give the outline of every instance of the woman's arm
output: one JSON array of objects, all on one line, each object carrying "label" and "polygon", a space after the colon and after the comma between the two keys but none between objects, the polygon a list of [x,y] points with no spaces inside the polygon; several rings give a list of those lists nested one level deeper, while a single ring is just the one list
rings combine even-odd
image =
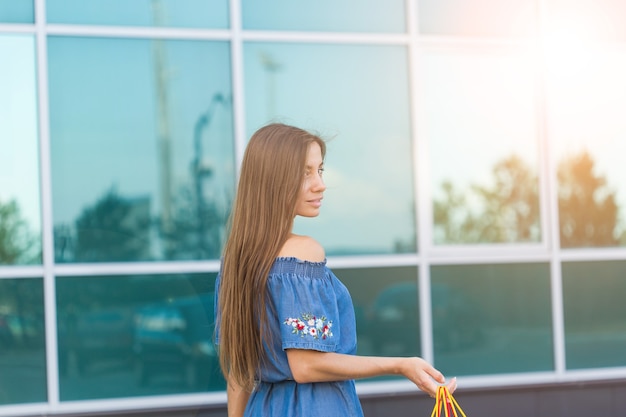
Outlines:
[{"label": "woman's arm", "polygon": [[244,413],[250,394],[249,392],[240,387],[237,383],[230,379],[227,384],[227,399],[228,417],[242,417]]},{"label": "woman's arm", "polygon": [[[435,397],[438,386],[437,383],[443,384],[446,380],[441,373],[421,358],[415,357],[378,357],[358,356],[303,349],[286,349],[290,369],[296,382],[303,383],[335,381],[373,377],[387,375],[402,375],[416,384],[418,388]],[[307,236],[292,235],[285,243],[278,256],[294,257],[313,262],[318,262],[325,259],[325,253],[322,246],[313,239]],[[451,393],[456,389],[456,381],[454,377],[447,385]]]},{"label": "woman's arm", "polygon": [[[401,375],[412,381],[418,388],[432,396],[436,395],[438,383],[445,384],[445,378],[441,373],[421,358],[415,357],[380,357],[358,356],[302,349],[287,349],[286,351],[290,368],[295,380],[300,383],[322,382],[364,378],[388,375]],[[456,379],[452,378],[448,385],[451,393],[456,389]]]}]

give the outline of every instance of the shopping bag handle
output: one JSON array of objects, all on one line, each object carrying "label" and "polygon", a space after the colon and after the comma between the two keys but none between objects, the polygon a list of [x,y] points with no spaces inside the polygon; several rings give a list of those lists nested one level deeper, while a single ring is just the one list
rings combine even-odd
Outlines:
[{"label": "shopping bag handle", "polygon": [[467,417],[446,386],[439,386],[437,391],[436,398],[436,402],[431,417],[442,417],[442,410],[443,408],[446,417],[459,417],[457,410],[463,417]]}]

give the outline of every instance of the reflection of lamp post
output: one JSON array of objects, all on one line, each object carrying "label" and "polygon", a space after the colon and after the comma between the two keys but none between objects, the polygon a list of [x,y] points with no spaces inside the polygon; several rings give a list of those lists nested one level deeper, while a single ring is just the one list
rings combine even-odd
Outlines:
[{"label": "reflection of lamp post", "polygon": [[207,239],[207,231],[208,227],[205,210],[205,204],[203,192],[203,185],[204,179],[210,177],[213,173],[213,168],[208,164],[204,164],[202,160],[203,151],[202,144],[202,131],[210,125],[216,104],[225,102],[223,95],[219,93],[215,93],[212,98],[208,108],[198,119],[195,124],[194,131],[194,157],[191,168],[194,181],[194,189],[196,197],[196,213],[198,221],[197,229],[198,237],[198,251],[201,255],[206,254],[208,250]]},{"label": "reflection of lamp post", "polygon": [[[172,221],[172,155],[169,106],[168,63],[165,46],[165,42],[161,39],[152,40],[154,63],[154,74],[156,82],[157,132],[160,204],[160,215],[161,229],[166,236],[170,236],[173,228]],[[153,23],[157,26],[164,26],[165,22],[163,6],[161,0],[152,0]],[[172,249],[172,243],[168,238],[165,242],[165,252],[169,254]]]},{"label": "reflection of lamp post", "polygon": [[268,119],[274,118],[276,114],[275,81],[275,74],[281,69],[282,65],[279,63],[270,55],[268,53],[262,52],[260,55],[261,64],[267,73],[268,95],[267,107],[268,115]]}]

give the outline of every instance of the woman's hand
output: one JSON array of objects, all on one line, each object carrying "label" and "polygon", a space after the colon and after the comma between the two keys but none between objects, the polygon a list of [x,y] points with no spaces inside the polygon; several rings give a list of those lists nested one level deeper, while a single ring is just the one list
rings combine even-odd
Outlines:
[{"label": "woman's hand", "polygon": [[[443,374],[423,359],[418,357],[412,357],[408,358],[404,358],[400,371],[406,378],[410,380],[421,390],[427,393],[432,397],[436,396],[437,390],[440,384],[445,384],[445,379]],[[457,387],[456,378],[453,378],[448,382],[447,387],[452,394]]]},{"label": "woman's hand", "polygon": [[447,384],[448,389],[451,394],[456,390],[457,386],[457,378],[455,377],[453,377]]}]

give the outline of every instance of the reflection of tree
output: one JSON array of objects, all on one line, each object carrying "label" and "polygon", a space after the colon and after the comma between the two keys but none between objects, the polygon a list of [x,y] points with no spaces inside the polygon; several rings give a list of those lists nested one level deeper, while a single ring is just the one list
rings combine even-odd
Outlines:
[{"label": "reflection of tree", "polygon": [[[55,261],[60,262],[123,262],[149,260],[155,256],[162,256],[166,259],[215,259],[219,258],[229,208],[218,203],[221,199],[206,199],[205,195],[199,205],[196,192],[188,185],[180,187],[176,196],[172,198],[170,223],[168,229],[160,228],[161,222],[150,216],[150,198],[123,198],[113,189],[108,191],[93,205],[84,209],[75,222],[75,227],[65,224],[56,224],[54,230]],[[156,237],[161,237],[161,242],[154,242]]]},{"label": "reflection of tree", "polygon": [[[183,180],[175,190],[172,181],[169,126],[160,126],[161,143],[159,165],[163,171],[159,181],[160,212],[150,215],[150,199],[122,198],[113,190],[109,191],[91,207],[84,209],[74,225],[56,224],[54,228],[55,261],[100,262],[116,262],[146,260],[151,258],[176,259],[219,259],[226,221],[229,201],[227,193],[220,194],[217,183],[220,179],[219,167],[207,158],[211,145],[219,145],[224,139],[209,131],[213,124],[216,109],[230,102],[223,93],[215,92],[206,109],[197,118],[193,132],[193,158],[190,165],[191,170],[189,180]],[[164,112],[167,88],[160,85],[159,105]],[[167,120],[166,115],[159,120]]]},{"label": "reflection of tree", "polygon": [[219,259],[228,210],[221,209],[215,200],[205,201],[198,201],[198,198],[204,199],[203,195],[199,194],[188,187],[181,187],[172,205],[172,219],[170,231],[161,230],[162,238],[172,243],[164,246],[169,249],[165,255],[165,259]]},{"label": "reflection of tree", "polygon": [[[434,201],[434,217],[437,243],[497,243],[534,241],[538,239],[540,231],[539,218],[538,180],[527,165],[515,154],[495,164],[493,168],[493,184],[489,186],[471,185],[467,194],[459,191],[448,181],[442,183],[443,199]],[[480,211],[474,212],[470,207],[469,201],[476,201]]]},{"label": "reflection of tree", "polygon": [[0,202],[0,264],[17,264],[21,263],[28,264],[40,262],[41,256],[40,246],[37,239],[30,230],[28,224],[22,217],[19,206],[16,201],[13,200],[6,203]]},{"label": "reflection of tree", "polygon": [[439,232],[437,242],[454,243],[466,242],[464,230],[468,225],[472,225],[474,222],[472,214],[467,212],[465,219],[460,219],[459,216],[464,211],[466,204],[466,199],[464,195],[456,190],[453,184],[449,181],[445,181],[440,185],[444,195],[443,200],[434,200],[434,221],[436,230]]},{"label": "reflection of tree", "polygon": [[588,152],[584,151],[579,154],[566,159],[561,162],[558,169],[559,191],[559,218],[561,247],[607,246],[613,246],[618,244],[614,232],[618,223],[618,208],[615,197],[615,192],[610,190],[604,177],[594,173],[594,161]]},{"label": "reflection of tree", "polygon": [[76,221],[76,238],[74,252],[75,260],[80,262],[121,261],[134,261],[149,258],[149,247],[148,234],[150,225],[149,208],[149,200],[145,199],[131,200],[120,197],[115,190],[111,189],[92,206],[85,209]]},{"label": "reflection of tree", "polygon": [[[536,241],[539,236],[539,212],[537,179],[518,156],[512,156],[497,163],[493,169],[494,184],[489,187],[472,185],[466,193],[457,190],[452,183],[446,181],[441,184],[443,198],[434,201],[434,216],[437,243],[491,243]],[[614,246],[619,244],[619,238],[616,234],[619,210],[614,192],[608,187],[606,177],[594,174],[594,161],[587,151],[561,161],[558,169],[559,191],[559,219],[561,247]],[[481,210],[477,212],[471,210],[473,198]]]},{"label": "reflection of tree", "polygon": [[539,236],[539,212],[538,179],[518,156],[512,156],[496,164],[493,170],[495,183],[491,189],[477,186],[476,190],[485,203],[485,211],[481,217],[481,222],[485,230],[482,240],[492,242],[520,242],[537,240]]}]

